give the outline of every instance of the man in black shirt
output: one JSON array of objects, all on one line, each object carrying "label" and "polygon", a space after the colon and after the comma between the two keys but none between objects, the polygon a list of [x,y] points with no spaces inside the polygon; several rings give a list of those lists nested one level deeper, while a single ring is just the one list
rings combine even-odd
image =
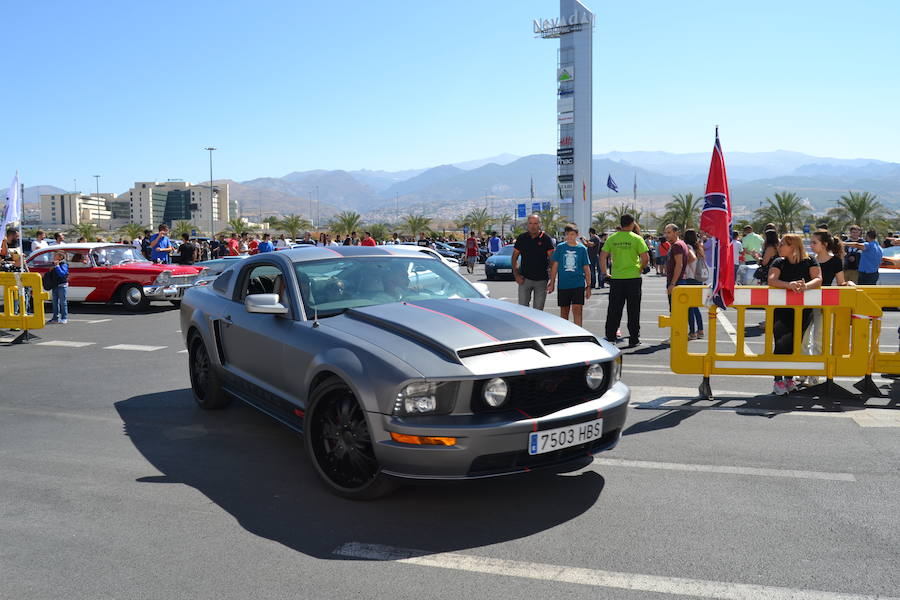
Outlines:
[{"label": "man in black shirt", "polygon": [[[549,265],[549,256],[553,253],[555,246],[551,238],[542,231],[540,216],[533,213],[527,220],[527,231],[519,236],[516,240],[512,257],[512,267],[514,276],[518,286],[518,301],[520,305],[529,306],[533,296],[532,307],[538,310],[543,310],[546,301]],[[518,263],[521,256],[521,269]]]},{"label": "man in black shirt", "polygon": [[590,263],[591,277],[591,288],[597,287],[597,277],[599,262],[599,254],[602,244],[598,235],[594,228],[589,229],[590,234],[589,239],[586,240],[582,237],[582,241],[587,248]]},{"label": "man in black shirt", "polygon": [[178,264],[187,265],[192,265],[195,261],[195,255],[196,249],[195,245],[190,242],[190,234],[186,233],[182,233],[182,242],[179,246],[178,251]]}]

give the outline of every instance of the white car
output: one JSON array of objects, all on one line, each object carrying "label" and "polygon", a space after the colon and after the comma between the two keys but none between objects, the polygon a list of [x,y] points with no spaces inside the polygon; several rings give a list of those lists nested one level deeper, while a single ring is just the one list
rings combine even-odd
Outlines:
[{"label": "white car", "polygon": [[450,268],[458,272],[460,271],[461,266],[459,262],[443,256],[431,248],[410,244],[401,244],[393,246],[394,249],[409,250],[415,252],[420,252],[428,255],[440,261]]}]

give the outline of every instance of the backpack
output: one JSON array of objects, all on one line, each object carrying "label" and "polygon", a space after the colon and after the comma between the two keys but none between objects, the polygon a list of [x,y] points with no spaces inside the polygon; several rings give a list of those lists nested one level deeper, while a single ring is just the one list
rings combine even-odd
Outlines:
[{"label": "backpack", "polygon": [[44,290],[49,291],[55,288],[61,283],[60,279],[61,279],[54,267],[42,275],[42,286]]},{"label": "backpack", "polygon": [[709,267],[706,262],[705,258],[698,258],[696,261],[695,271],[695,275],[694,279],[702,283],[704,283],[708,280],[710,273]]}]

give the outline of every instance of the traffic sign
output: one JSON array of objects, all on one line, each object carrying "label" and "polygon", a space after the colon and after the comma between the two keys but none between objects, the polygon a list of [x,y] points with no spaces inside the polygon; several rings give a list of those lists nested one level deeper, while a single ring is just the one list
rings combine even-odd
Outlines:
[{"label": "traffic sign", "polygon": [[551,203],[549,202],[543,202],[542,205],[542,209],[543,211],[547,211],[551,209]]},{"label": "traffic sign", "polygon": [[541,211],[541,206],[540,202],[533,202],[531,206],[532,213],[536,213]]},{"label": "traffic sign", "polygon": [[809,234],[811,230],[811,228],[809,224],[805,224],[803,227],[803,230],[804,234]]},{"label": "traffic sign", "polygon": [[522,203],[517,205],[517,218],[525,218],[526,216],[526,204]]},{"label": "traffic sign", "polygon": [[464,225],[463,228],[463,232],[464,234],[468,234],[469,232],[469,227],[466,225]]}]

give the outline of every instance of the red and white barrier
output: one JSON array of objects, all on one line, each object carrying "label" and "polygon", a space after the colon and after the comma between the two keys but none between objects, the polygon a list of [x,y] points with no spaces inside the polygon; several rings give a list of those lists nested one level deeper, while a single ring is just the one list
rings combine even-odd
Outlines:
[{"label": "red and white barrier", "polygon": [[836,306],[840,304],[840,289],[815,289],[798,292],[784,289],[768,288],[735,288],[735,292],[733,306]]}]

